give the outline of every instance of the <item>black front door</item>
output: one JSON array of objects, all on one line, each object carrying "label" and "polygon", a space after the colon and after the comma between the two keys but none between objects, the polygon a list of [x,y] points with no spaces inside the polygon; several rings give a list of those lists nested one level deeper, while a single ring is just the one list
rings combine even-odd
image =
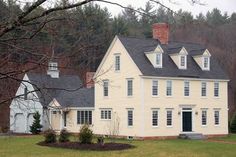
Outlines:
[{"label": "black front door", "polygon": [[188,111],[182,113],[182,122],[183,132],[191,132],[192,130],[192,112],[186,112]]}]

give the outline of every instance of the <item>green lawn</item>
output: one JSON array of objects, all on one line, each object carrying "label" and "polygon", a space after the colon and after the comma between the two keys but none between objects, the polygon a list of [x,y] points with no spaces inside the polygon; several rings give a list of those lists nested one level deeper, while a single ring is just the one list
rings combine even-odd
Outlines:
[{"label": "green lawn", "polygon": [[236,134],[232,135],[230,135],[226,137],[216,138],[217,140],[221,140],[231,142],[236,142]]},{"label": "green lawn", "polygon": [[[137,147],[129,150],[121,151],[110,151],[106,152],[90,151],[85,151],[73,150],[54,148],[44,147],[36,145],[36,143],[43,140],[43,136],[35,136],[31,137],[0,137],[0,157],[83,157],[81,156],[90,157],[107,157],[105,156],[112,157],[172,157],[199,157],[197,156],[206,157],[236,157],[236,145],[231,144],[227,144],[217,143],[205,141],[177,140],[141,141],[131,141],[121,140],[123,142],[131,143]],[[224,139],[233,141],[233,139],[236,143],[236,135],[232,135]]]}]

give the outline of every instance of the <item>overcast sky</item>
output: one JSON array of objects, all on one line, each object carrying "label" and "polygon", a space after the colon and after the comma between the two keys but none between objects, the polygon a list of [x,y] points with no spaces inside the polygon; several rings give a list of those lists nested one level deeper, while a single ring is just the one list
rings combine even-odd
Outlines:
[{"label": "overcast sky", "polygon": [[[188,2],[191,0],[171,0],[172,2],[176,2],[179,4],[174,4],[169,2],[169,0],[158,0],[173,10],[176,11],[180,9],[185,10],[183,11],[188,11],[192,12],[193,15],[196,15],[200,13],[201,12],[205,14],[207,11],[211,11],[213,8],[217,8],[221,10],[222,13],[227,12],[228,12],[231,16],[232,12],[236,12],[236,0],[201,0],[207,5],[201,6],[203,5],[193,5],[190,3]],[[143,7],[144,7],[147,0],[109,0],[109,1],[118,3],[123,5],[126,6],[129,4],[136,8]],[[108,4],[100,3],[99,3],[102,7],[106,6],[110,12],[114,15],[116,15],[122,11],[122,10],[120,7]],[[153,3],[153,5],[158,5],[154,3]]]}]

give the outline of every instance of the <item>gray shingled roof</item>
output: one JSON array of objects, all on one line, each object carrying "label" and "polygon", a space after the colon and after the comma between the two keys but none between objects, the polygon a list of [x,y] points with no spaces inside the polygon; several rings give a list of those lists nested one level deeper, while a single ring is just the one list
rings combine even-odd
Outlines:
[{"label": "gray shingled roof", "polygon": [[83,86],[82,82],[78,76],[74,75],[62,75],[61,74],[59,78],[52,78],[48,75],[44,74],[31,73],[27,73],[28,76],[30,81],[33,85],[33,86],[36,85],[35,90],[40,89],[40,91],[36,91],[38,96],[39,96],[39,100],[43,106],[47,106],[53,99],[54,98],[59,102],[62,107],[94,107],[94,88],[83,88]]},{"label": "gray shingled roof", "polygon": [[[203,55],[203,50],[207,49],[205,47],[198,44],[187,43],[177,42],[170,42],[164,45],[160,44],[158,40],[153,39],[149,38],[150,39],[140,38],[126,37],[118,36],[118,37],[130,55],[133,60],[144,76],[148,76],[171,77],[189,77],[193,78],[212,79],[229,79],[225,72],[222,70],[214,56],[211,57],[210,66],[211,67],[210,71],[203,71],[198,65],[195,61],[192,56],[199,55]],[[153,51],[159,43],[164,51],[163,56],[163,68],[154,68],[153,66],[145,55],[144,51],[145,52]],[[187,69],[185,70],[178,69],[178,68],[169,55],[173,53],[178,53],[182,47],[185,47],[189,55],[187,57]]]}]

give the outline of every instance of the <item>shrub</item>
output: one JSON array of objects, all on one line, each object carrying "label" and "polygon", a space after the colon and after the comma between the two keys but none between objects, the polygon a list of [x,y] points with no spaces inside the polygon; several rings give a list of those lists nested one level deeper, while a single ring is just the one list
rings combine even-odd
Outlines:
[{"label": "shrub", "polygon": [[101,145],[104,145],[104,137],[103,136],[99,136],[98,138],[97,136],[97,143]]},{"label": "shrub", "polygon": [[40,117],[41,117],[39,113],[37,112],[36,112],[33,117],[34,119],[33,123],[30,127],[30,132],[33,134],[39,134],[41,131],[42,125],[40,123]]},{"label": "shrub", "polygon": [[56,134],[54,130],[50,129],[44,132],[45,142],[46,143],[55,143],[56,141]]},{"label": "shrub", "polygon": [[232,118],[230,128],[231,133],[236,133],[236,112]]},{"label": "shrub", "polygon": [[66,129],[62,129],[60,133],[59,140],[59,142],[68,142],[69,140],[70,134]]},{"label": "shrub", "polygon": [[79,135],[79,139],[80,143],[85,144],[91,144],[92,143],[93,133],[91,129],[90,129],[88,124],[85,124],[81,127]]}]

